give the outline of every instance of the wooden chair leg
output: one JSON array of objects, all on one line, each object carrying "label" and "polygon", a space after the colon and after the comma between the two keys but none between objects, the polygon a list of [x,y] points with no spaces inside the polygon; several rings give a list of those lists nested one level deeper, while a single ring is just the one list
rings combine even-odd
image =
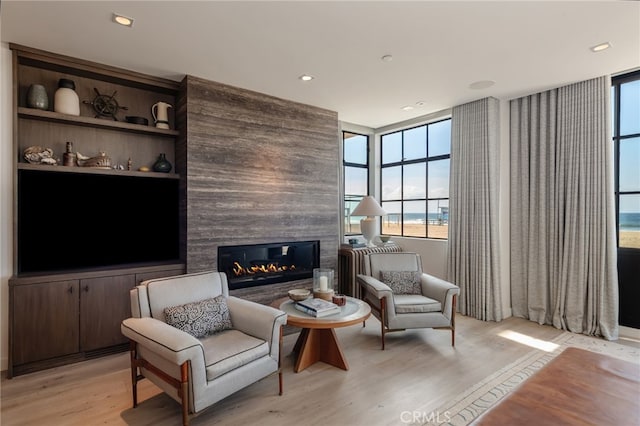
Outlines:
[{"label": "wooden chair leg", "polygon": [[386,301],[383,297],[380,300],[380,305],[381,309],[380,313],[381,331],[381,350],[385,350],[385,326],[384,322],[386,317]]},{"label": "wooden chair leg", "polygon": [[135,341],[130,340],[131,379],[132,383],[133,407],[137,407],[137,382],[145,377],[138,373],[138,369],[144,369],[149,371],[176,389],[181,400],[182,410],[183,425],[188,426],[189,422],[189,381],[190,361],[187,361],[180,365],[180,378],[179,380],[166,373],[144,359],[138,357],[137,350],[137,345]]},{"label": "wooden chair leg", "polygon": [[453,295],[452,303],[451,324],[451,331],[452,335],[451,337],[452,347],[455,347],[455,315],[456,311],[457,295]]},{"label": "wooden chair leg", "polygon": [[137,348],[136,343],[131,339],[129,344],[130,348],[130,356],[131,372],[132,392],[133,404],[133,408],[137,408],[137,393],[138,369],[136,360],[137,356]]},{"label": "wooden chair leg", "polygon": [[279,396],[283,395],[283,376],[281,364],[282,357],[283,335],[283,328],[281,325],[280,329],[279,338],[279,347],[278,366],[279,388]]},{"label": "wooden chair leg", "polygon": [[181,365],[181,387],[180,389],[182,406],[182,410],[183,426],[189,426],[189,410],[188,387],[188,381],[189,361],[187,361]]}]

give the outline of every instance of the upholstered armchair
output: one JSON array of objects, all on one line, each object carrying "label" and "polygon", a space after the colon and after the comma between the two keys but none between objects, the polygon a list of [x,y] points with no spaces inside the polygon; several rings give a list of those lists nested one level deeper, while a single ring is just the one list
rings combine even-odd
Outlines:
[{"label": "upholstered armchair", "polygon": [[196,414],[229,395],[277,371],[279,378],[279,394],[283,393],[282,374],[280,367],[282,340],[282,329],[287,317],[285,313],[277,309],[230,296],[226,275],[218,272],[204,272],[146,281],[131,291],[132,318],[124,320],[121,326],[122,333],[130,339],[130,346],[133,407],[137,407],[137,382],[146,377],[182,405],[183,424],[188,425],[190,413]]},{"label": "upholstered armchair", "polygon": [[451,329],[451,344],[455,346],[455,314],[456,298],[459,293],[459,288],[453,284],[423,272],[421,258],[417,253],[402,252],[400,253],[372,253],[364,257],[364,273],[357,276],[362,292],[362,299],[371,306],[373,315],[380,320],[382,349],[385,349],[385,334],[392,331],[401,331],[407,329],[422,328]]}]

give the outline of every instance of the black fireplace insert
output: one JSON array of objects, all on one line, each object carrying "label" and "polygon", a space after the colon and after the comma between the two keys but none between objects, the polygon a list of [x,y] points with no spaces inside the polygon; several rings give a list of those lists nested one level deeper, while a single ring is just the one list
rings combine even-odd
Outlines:
[{"label": "black fireplace insert", "polygon": [[218,246],[218,271],[226,273],[230,289],[236,289],[285,282],[313,277],[313,269],[319,267],[319,241],[285,242],[250,245]]}]

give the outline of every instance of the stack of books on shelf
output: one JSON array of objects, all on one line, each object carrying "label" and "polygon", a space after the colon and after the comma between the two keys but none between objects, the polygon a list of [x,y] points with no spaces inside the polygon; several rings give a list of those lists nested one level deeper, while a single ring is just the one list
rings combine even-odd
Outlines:
[{"label": "stack of books on shelf", "polygon": [[295,308],[301,311],[318,318],[327,316],[342,312],[339,306],[331,302],[322,299],[316,298],[310,298],[296,303]]}]

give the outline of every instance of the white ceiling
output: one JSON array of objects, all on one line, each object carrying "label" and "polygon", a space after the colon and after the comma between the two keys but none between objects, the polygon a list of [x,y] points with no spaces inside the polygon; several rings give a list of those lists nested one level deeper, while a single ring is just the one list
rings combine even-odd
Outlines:
[{"label": "white ceiling", "polygon": [[[488,96],[507,99],[606,74],[613,74],[640,67],[640,2],[632,1],[466,1],[352,1],[226,2],[142,1],[138,2],[56,1],[36,2],[3,0],[0,8],[2,40],[177,80],[188,74],[336,111],[340,120],[375,128],[399,122]],[[120,27],[111,21],[113,11],[136,19],[133,28]],[[478,80],[492,80],[497,83],[488,89],[472,90],[469,85]],[[589,47],[607,41],[614,47],[600,53],[592,53]],[[401,107],[422,101],[425,105],[406,112]],[[306,72],[316,79],[306,84],[297,78]],[[382,55],[393,55],[392,62],[382,62]]]}]

